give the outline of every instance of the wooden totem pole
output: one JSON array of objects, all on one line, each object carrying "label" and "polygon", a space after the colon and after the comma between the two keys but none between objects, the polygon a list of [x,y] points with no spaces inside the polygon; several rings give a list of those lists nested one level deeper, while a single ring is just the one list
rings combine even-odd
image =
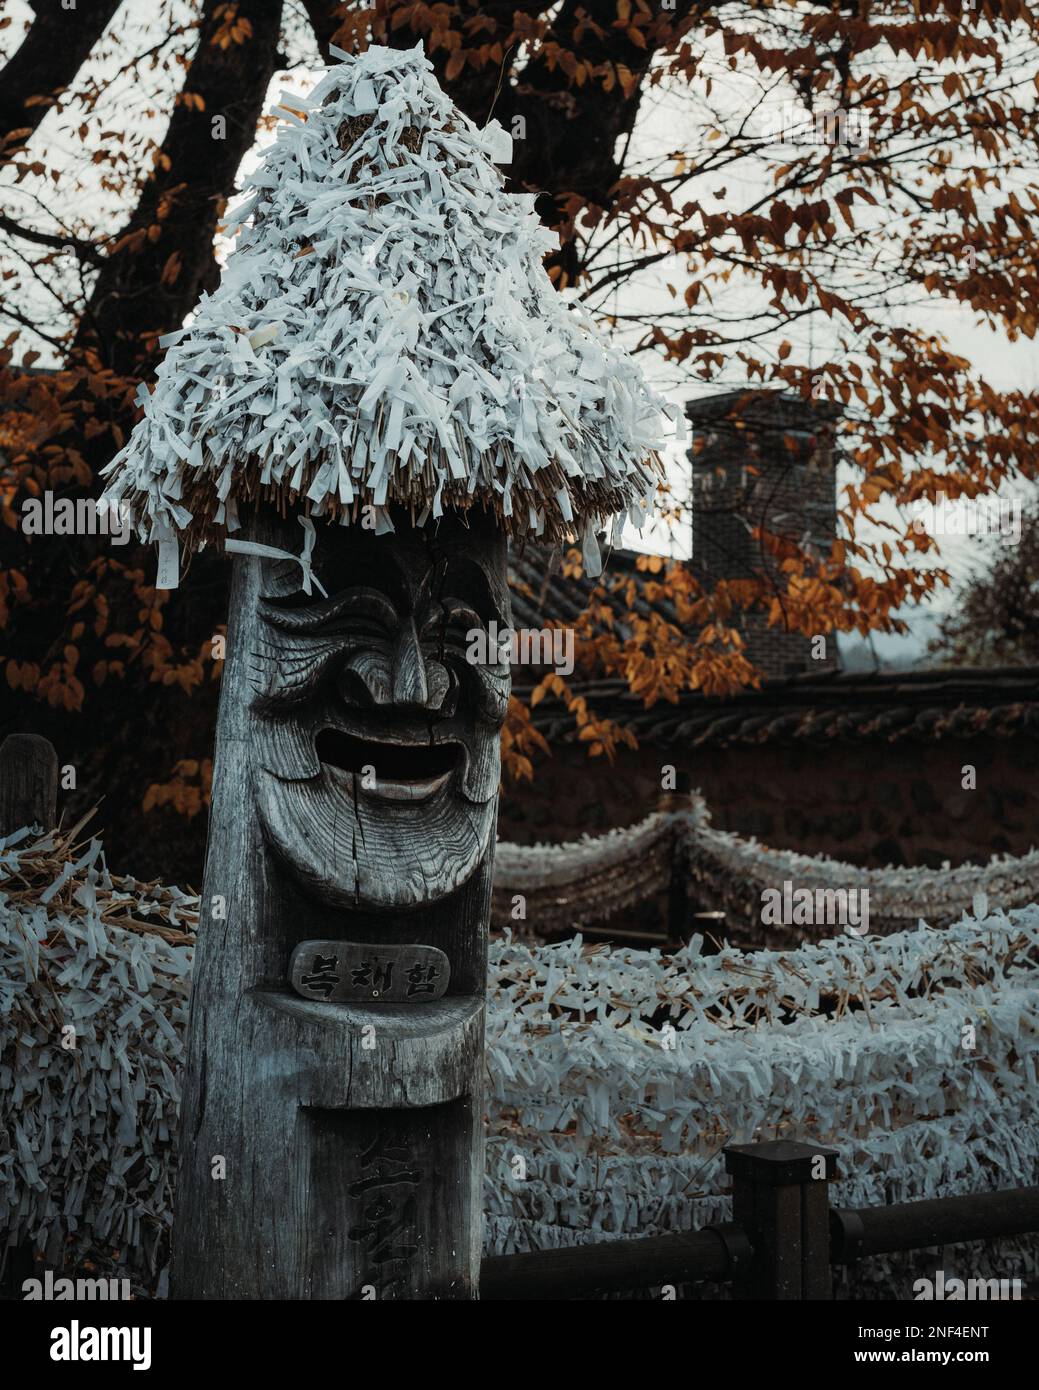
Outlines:
[{"label": "wooden totem pole", "polygon": [[594,565],[597,528],[653,491],[660,406],[631,364],[558,300],[539,263],[547,242],[527,198],[506,197],[492,160],[507,154],[501,130],[478,131],[447,101],[419,48],[342,56],[309,97],[282,98],[287,123],[263,163],[221,286],[173,341],[131,441],[112,465],[108,498],[131,503],[142,536],[159,540],[160,585],[176,586],[180,553],[212,540],[234,556],[207,856],[182,1103],[172,1291],[176,1298],[476,1298],[481,1236],[483,1040],[487,934],[508,663],[492,643],[473,661],[473,636],[508,627],[507,537],[579,538]]},{"label": "wooden totem pole", "polygon": [[[481,1085],[486,940],[499,774],[498,736],[508,702],[509,670],[465,663],[465,633],[495,616],[508,622],[504,536],[482,511],[466,526],[451,516],[435,532],[403,527],[393,536],[323,528],[314,565],[329,596],[301,604],[294,565],[250,555],[235,560],[204,896],[211,918],[200,938],[193,986],[189,1067],[182,1103],[181,1157],[174,1256],[177,1297],[469,1298],[478,1268],[482,1170]],[[290,525],[269,516],[257,535],[274,542]]]}]

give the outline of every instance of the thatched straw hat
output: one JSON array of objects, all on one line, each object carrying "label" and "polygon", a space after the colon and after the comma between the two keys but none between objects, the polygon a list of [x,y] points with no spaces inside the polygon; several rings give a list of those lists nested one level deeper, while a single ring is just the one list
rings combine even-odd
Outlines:
[{"label": "thatched straw hat", "polygon": [[640,523],[659,477],[664,401],[650,390],[632,359],[600,337],[590,320],[553,289],[541,261],[556,241],[538,222],[533,195],[507,196],[494,160],[509,161],[511,141],[496,123],[478,131],[442,92],[420,45],[406,52],[377,47],[334,63],[308,98],[282,96],[285,123],[250,184],[252,195],[231,221],[242,229],[217,291],[199,301],[191,325],[161,340],[167,349],[153,392],[140,388],[144,417],[108,470],[107,500],[128,504],[141,539],[177,535],[187,551],[234,534],[241,503],[265,497],[284,511],[348,522],[366,505],[377,529],[391,529],[390,504],[407,506],[417,525],[475,503],[491,510],[509,536],[558,540],[590,535],[624,512]]}]

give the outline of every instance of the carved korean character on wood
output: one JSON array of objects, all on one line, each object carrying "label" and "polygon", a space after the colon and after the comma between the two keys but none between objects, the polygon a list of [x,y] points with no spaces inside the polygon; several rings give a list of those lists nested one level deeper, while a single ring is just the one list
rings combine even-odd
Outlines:
[{"label": "carved korean character on wood", "polygon": [[389,1003],[408,1003],[421,1000],[433,1001],[443,996],[450,980],[450,962],[444,951],[427,945],[400,946],[357,943],[338,940],[309,940],[300,943],[293,952],[290,969],[292,986],[302,997],[334,1002],[368,1003],[379,1000]]},{"label": "carved korean character on wood", "polygon": [[383,1299],[407,1294],[403,1274],[420,1247],[415,1190],[422,1180],[422,1172],[409,1164],[408,1148],[404,1142],[381,1132],[360,1156],[360,1178],[349,1185],[348,1194],[356,1203],[358,1219],[348,1232],[349,1241],[358,1243],[364,1252],[366,1276],[371,1282],[364,1286]]}]

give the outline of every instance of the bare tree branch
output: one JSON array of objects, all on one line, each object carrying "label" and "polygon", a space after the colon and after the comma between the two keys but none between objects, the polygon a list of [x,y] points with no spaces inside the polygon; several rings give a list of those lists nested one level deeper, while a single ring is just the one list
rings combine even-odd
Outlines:
[{"label": "bare tree branch", "polygon": [[45,233],[22,225],[12,218],[0,213],[0,229],[29,242],[60,250],[71,246],[81,258],[97,265],[103,264],[104,258],[94,243],[74,236]]}]

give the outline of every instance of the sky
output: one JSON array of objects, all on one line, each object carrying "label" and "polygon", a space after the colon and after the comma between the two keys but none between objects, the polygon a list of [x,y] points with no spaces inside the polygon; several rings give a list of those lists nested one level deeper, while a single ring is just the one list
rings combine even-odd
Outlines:
[{"label": "sky", "polygon": [[[923,308],[912,308],[912,321],[923,329],[943,334],[956,352],[973,359],[992,386],[1033,391],[1039,388],[1039,347],[1025,339],[1013,344],[975,321],[970,312],[950,303],[933,300]],[[948,536],[943,543],[942,560],[955,577],[953,591],[939,591],[934,604],[902,612],[912,628],[908,637],[874,635],[870,652],[859,653],[859,661],[910,662],[921,658],[935,630],[938,614],[954,606],[965,578],[983,566],[994,539],[980,543]],[[702,130],[705,110],[696,111],[689,94],[665,86],[647,91],[630,150],[633,162],[651,160],[682,146],[683,131]],[[161,138],[172,94],[153,103],[130,79],[119,77],[112,62],[109,91],[86,140],[96,139],[105,123],[133,132],[134,139]],[[667,281],[684,287],[689,277],[682,267],[666,263],[630,281],[606,308],[642,313],[668,304]],[[708,203],[720,182],[739,207],[770,186],[763,161],[750,161],[694,183],[687,193]],[[718,51],[712,105],[721,118],[755,107],[762,97],[757,73],[731,72]],[[305,25],[295,22],[287,50],[295,69],[274,75],[267,109],[271,111],[283,90],[304,90],[314,79],[319,54]],[[70,198],[67,184],[54,202],[66,212],[70,205],[90,224],[103,228],[108,214],[118,215],[123,200],[105,192],[89,170],[84,185]],[[682,380],[658,358],[643,352],[640,360],[649,379],[675,403],[745,384],[742,378],[719,379],[709,390]],[[125,0],[114,21],[139,52],[161,37],[153,6],[140,0]],[[829,359],[833,347],[829,321],[819,314],[809,322],[782,330],[812,365]],[[48,117],[36,138],[38,148],[46,144],[48,162],[83,171],[82,148]],[[675,538],[652,526],[640,535],[628,528],[625,541],[636,548],[681,555],[688,554],[687,527]],[[756,303],[746,287],[734,283],[717,306],[719,315],[732,323],[753,312]],[[31,225],[47,227],[46,212],[25,189],[4,189],[12,211]],[[13,22],[0,33],[0,58],[6,58],[17,42],[30,9],[22,0],[14,0],[4,10]],[[685,495],[684,443],[673,443],[667,450],[668,467],[677,495]],[[274,135],[267,129],[243,163],[240,178],[247,176]],[[787,90],[766,101],[764,111],[775,110],[790,98]],[[846,653],[860,642],[841,634],[840,643]],[[39,313],[48,312],[40,291]],[[44,344],[44,363],[54,355]]]}]

